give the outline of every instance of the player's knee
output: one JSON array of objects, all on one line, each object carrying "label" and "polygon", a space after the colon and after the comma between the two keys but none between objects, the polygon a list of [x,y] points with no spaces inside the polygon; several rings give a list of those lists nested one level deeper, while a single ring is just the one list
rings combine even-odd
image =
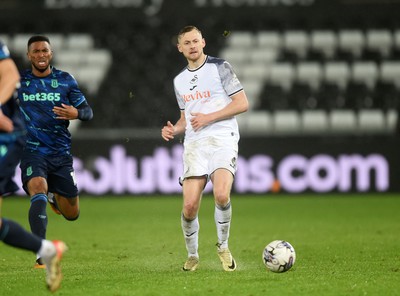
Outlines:
[{"label": "player's knee", "polygon": [[229,203],[230,196],[226,191],[222,190],[214,190],[214,196],[216,203],[223,206]]},{"label": "player's knee", "polygon": [[185,204],[183,211],[184,215],[184,217],[189,219],[190,220],[194,219],[197,215],[197,210],[198,210],[196,205],[188,203],[189,204]]}]

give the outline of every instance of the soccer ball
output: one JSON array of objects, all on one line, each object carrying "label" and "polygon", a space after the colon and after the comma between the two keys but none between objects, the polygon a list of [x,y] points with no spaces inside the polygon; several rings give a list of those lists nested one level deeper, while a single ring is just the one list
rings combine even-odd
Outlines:
[{"label": "soccer ball", "polygon": [[296,255],[295,251],[293,247],[289,242],[281,240],[274,240],[267,245],[264,249],[262,257],[264,263],[267,268],[273,272],[279,273],[288,271],[293,265],[295,263]]}]

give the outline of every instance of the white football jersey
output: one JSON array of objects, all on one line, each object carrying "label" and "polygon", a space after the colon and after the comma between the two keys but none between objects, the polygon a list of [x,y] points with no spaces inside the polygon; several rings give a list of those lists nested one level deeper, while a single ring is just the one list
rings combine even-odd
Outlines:
[{"label": "white football jersey", "polygon": [[210,136],[227,137],[235,136],[239,139],[238,125],[235,117],[215,122],[195,132],[190,123],[191,113],[199,113],[208,114],[219,110],[223,108],[231,102],[231,96],[243,90],[243,88],[241,84],[229,63],[223,59],[207,56],[204,63],[198,68],[193,70],[186,68],[175,77],[174,82],[174,87],[176,96],[180,110],[185,112],[186,124],[185,141],[190,141]]}]

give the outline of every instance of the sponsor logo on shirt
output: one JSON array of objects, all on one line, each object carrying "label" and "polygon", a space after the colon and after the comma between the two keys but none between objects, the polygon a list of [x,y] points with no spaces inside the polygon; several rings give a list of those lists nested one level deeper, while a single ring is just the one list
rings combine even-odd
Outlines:
[{"label": "sponsor logo on shirt", "polygon": [[211,96],[211,91],[196,91],[195,93],[187,94],[182,95],[182,99],[186,102],[194,101],[205,98],[210,98]]},{"label": "sponsor logo on shirt", "polygon": [[60,101],[61,95],[60,93],[56,93],[51,92],[47,93],[42,93],[30,94],[22,93],[23,102],[24,101]]}]

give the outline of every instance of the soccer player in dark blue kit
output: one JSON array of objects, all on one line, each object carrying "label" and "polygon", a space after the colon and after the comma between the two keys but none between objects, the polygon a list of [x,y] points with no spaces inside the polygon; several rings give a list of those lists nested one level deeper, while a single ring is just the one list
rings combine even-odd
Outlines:
[{"label": "soccer player in dark blue kit", "polygon": [[[41,35],[34,35],[27,42],[27,57],[31,64],[31,68],[21,72],[21,86],[18,91],[18,98],[20,102],[20,106],[27,129],[27,139],[21,161],[21,176],[24,189],[30,197],[29,221],[32,232],[42,238],[46,238],[46,232],[48,219],[46,209],[48,201],[53,211],[71,221],[77,220],[80,212],[78,190],[73,167],[73,158],[71,154],[71,135],[68,129],[69,121],[77,119],[84,121],[90,120],[93,116],[92,110],[73,76],[66,72],[57,69],[51,65],[53,54],[49,38]],[[42,267],[41,257],[37,254],[36,267]]]},{"label": "soccer player in dark blue kit", "polygon": [[14,221],[7,219],[1,217],[1,205],[3,196],[10,195],[19,189],[13,180],[15,174],[15,170],[20,160],[25,141],[25,129],[17,101],[12,97],[19,82],[20,78],[16,65],[11,58],[7,47],[0,40],[0,240],[11,246],[31,251],[42,256],[44,262],[46,266],[47,272],[46,280],[48,288],[52,291],[57,290],[60,286],[62,275],[61,276],[60,262],[63,254],[67,249],[65,243],[61,241],[48,241],[28,232]]}]

